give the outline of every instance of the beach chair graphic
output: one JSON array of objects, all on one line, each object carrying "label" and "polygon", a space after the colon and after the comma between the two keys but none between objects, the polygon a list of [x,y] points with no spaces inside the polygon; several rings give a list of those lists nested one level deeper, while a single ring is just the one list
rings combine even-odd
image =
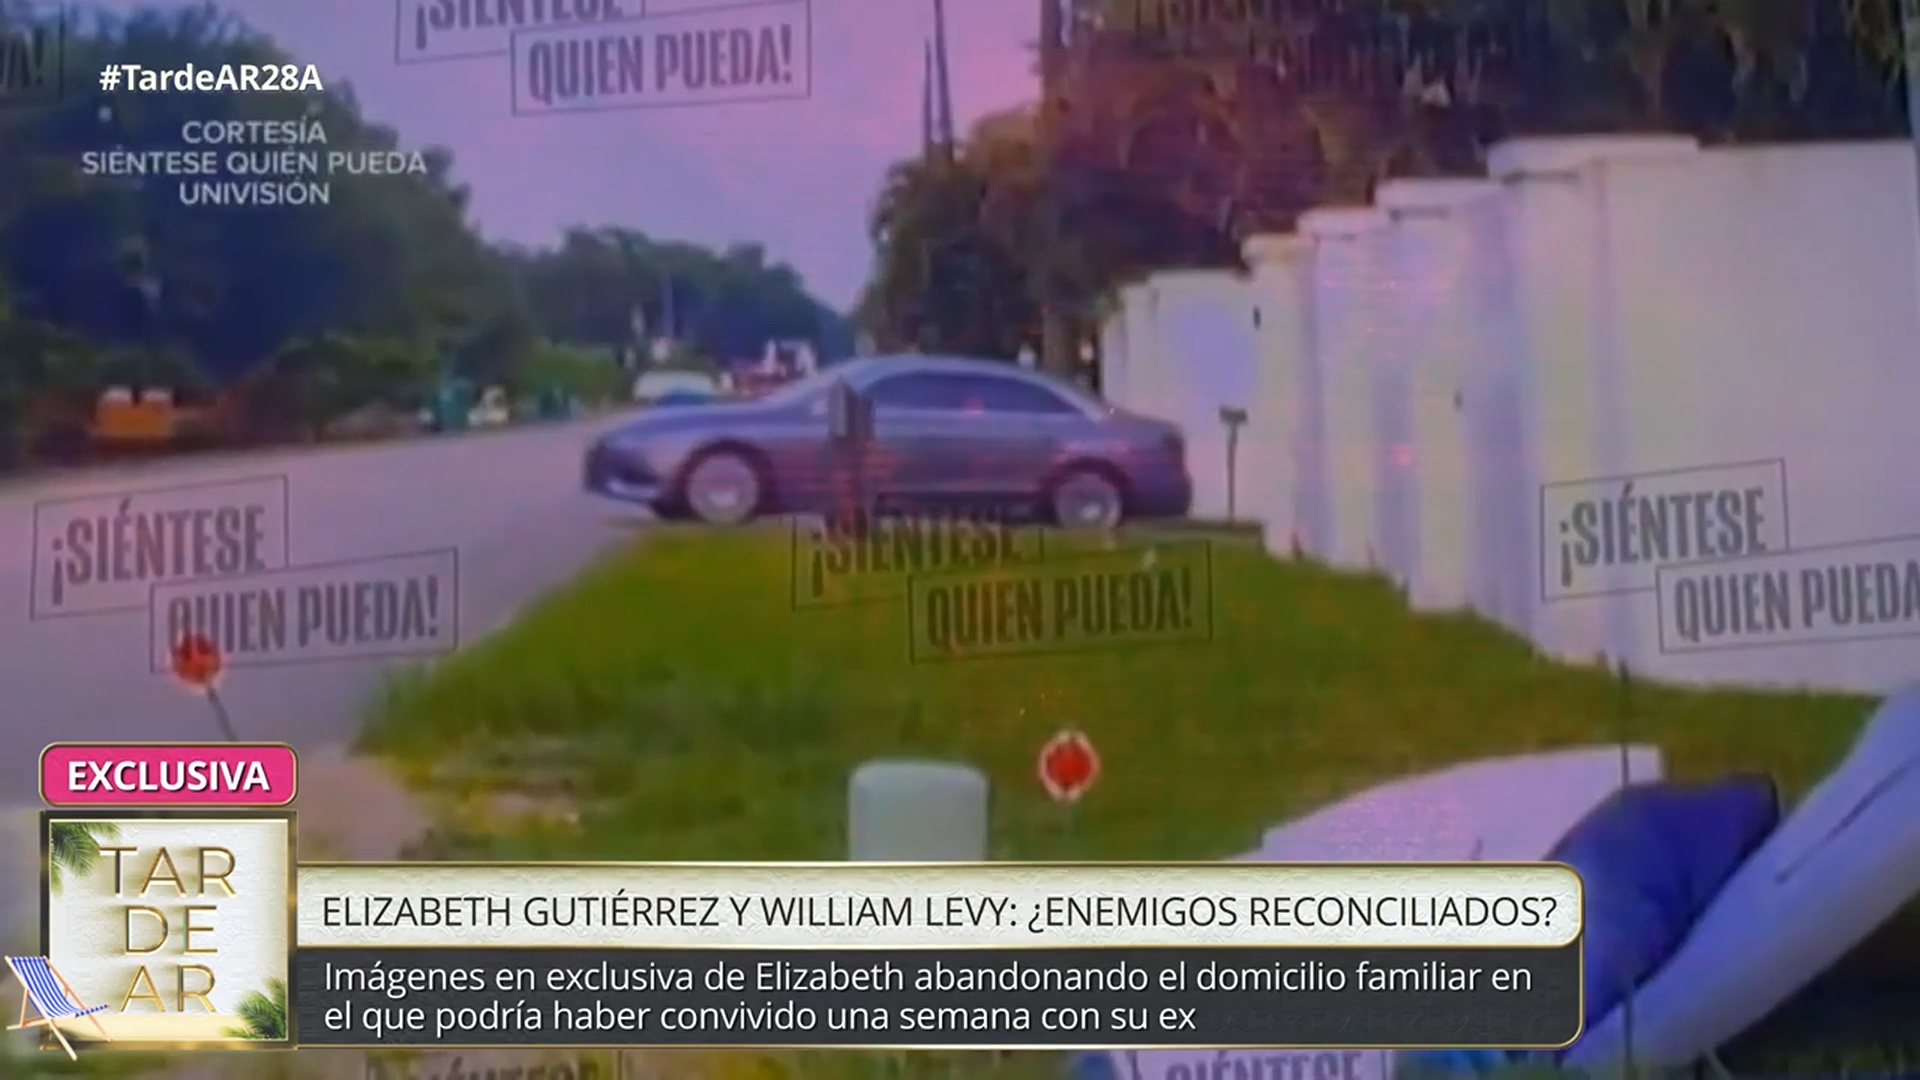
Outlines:
[{"label": "beach chair graphic", "polygon": [[[77,1055],[59,1025],[59,1021],[86,1017],[104,1041],[112,1041],[96,1015],[108,1006],[86,1006],[63,977],[56,972],[44,956],[6,957],[6,963],[25,990],[19,1023],[8,1027],[9,1031],[44,1027],[49,1030],[71,1059],[77,1061]],[[39,1018],[28,1020],[29,1006],[40,1013]]]}]

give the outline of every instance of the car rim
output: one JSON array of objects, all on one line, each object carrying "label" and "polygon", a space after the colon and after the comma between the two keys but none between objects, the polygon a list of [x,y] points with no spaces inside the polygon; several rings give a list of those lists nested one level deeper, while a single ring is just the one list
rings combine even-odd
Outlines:
[{"label": "car rim", "polygon": [[697,468],[688,485],[688,498],[697,515],[703,520],[716,523],[736,523],[752,517],[759,501],[759,484],[757,476],[751,466],[735,457],[723,456],[709,459]]},{"label": "car rim", "polygon": [[1069,479],[1056,490],[1054,508],[1057,521],[1064,527],[1086,529],[1110,527],[1119,523],[1122,513],[1121,495],[1112,484],[1103,478],[1092,475],[1082,475]]}]

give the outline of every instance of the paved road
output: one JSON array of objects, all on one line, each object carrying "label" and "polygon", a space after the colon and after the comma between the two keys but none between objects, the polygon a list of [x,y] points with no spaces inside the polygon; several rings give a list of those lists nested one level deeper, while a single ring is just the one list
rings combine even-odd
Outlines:
[{"label": "paved road", "polygon": [[[58,740],[185,740],[220,737],[206,704],[148,670],[148,616],[137,612],[30,622],[33,504],[40,500],[115,493],[151,487],[283,473],[289,478],[289,541],[293,563],[306,564],[452,546],[461,552],[460,640],[468,641],[498,626],[522,604],[568,577],[597,552],[627,536],[621,508],[583,495],[578,488],[579,450],[589,436],[619,421],[601,419],[511,433],[191,465],[153,475],[68,478],[0,490],[0,627],[0,682],[7,690],[0,736],[0,807],[38,801],[33,764],[45,743]],[[342,742],[353,735],[359,706],[380,680],[380,662],[348,661],[321,665],[235,670],[222,686],[241,737],[287,741],[299,748]]]}]

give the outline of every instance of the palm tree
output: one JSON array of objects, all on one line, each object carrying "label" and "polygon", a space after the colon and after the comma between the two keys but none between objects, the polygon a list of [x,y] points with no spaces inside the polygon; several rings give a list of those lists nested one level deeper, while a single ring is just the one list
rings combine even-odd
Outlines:
[{"label": "palm tree", "polygon": [[287,989],[284,980],[272,979],[267,983],[267,992],[250,991],[240,1001],[237,1012],[243,1023],[243,1027],[227,1029],[225,1033],[230,1037],[261,1041],[284,1041],[287,1037]]},{"label": "palm tree", "polygon": [[49,877],[52,890],[59,891],[67,874],[84,875],[96,864],[101,854],[100,840],[118,838],[118,826],[106,822],[56,821],[49,825]]}]

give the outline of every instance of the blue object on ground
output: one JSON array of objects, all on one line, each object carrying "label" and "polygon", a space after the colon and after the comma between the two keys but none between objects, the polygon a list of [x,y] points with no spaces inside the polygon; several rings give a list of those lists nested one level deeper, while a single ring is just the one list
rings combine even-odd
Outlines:
[{"label": "blue object on ground", "polygon": [[1111,1054],[1098,1051],[1083,1051],[1069,1055],[1068,1072],[1070,1080],[1122,1080],[1115,1065]]},{"label": "blue object on ground", "polygon": [[1523,1059],[1524,1055],[1509,1050],[1442,1050],[1408,1051],[1401,1054],[1395,1068],[1395,1074],[1417,1078],[1431,1077],[1477,1076],[1496,1072]]},{"label": "blue object on ground", "polygon": [[[1744,774],[1704,784],[1658,783],[1623,787],[1574,826],[1546,858],[1571,865],[1583,878],[1585,901],[1585,1021],[1589,1028],[1611,1013],[1671,957],[1729,878],[1779,825],[1782,811],[1771,778]],[[1480,1075],[1535,1055],[1495,1050],[1412,1051],[1401,1059],[1413,1075]]]},{"label": "blue object on ground", "polygon": [[1586,1024],[1591,1026],[1610,1013],[1676,952],[1691,928],[1736,869],[1780,824],[1780,803],[1770,777],[1745,775],[1702,784],[1660,783],[1625,787],[1575,826],[1547,858],[1569,864],[1582,875],[1586,908],[1585,943]]}]

